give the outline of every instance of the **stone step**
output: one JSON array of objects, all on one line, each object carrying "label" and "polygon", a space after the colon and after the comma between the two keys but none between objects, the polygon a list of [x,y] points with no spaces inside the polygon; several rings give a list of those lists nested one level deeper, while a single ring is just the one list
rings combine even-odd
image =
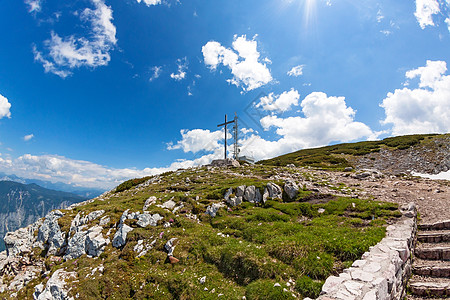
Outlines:
[{"label": "stone step", "polygon": [[425,276],[438,277],[444,278],[446,277],[450,278],[450,261],[425,260],[415,258],[412,268],[413,274],[421,276]]},{"label": "stone step", "polygon": [[441,231],[429,231],[419,232],[417,238],[418,242],[431,243],[436,243],[449,242],[450,240],[450,230],[445,230]]},{"label": "stone step", "polygon": [[418,224],[418,229],[421,230],[450,230],[450,220],[446,220],[444,221],[440,221],[435,223],[425,224]]},{"label": "stone step", "polygon": [[433,244],[427,243],[423,243],[415,247],[415,256],[421,259],[428,260],[450,260],[450,245],[447,243]]},{"label": "stone step", "polygon": [[427,278],[422,278],[417,276],[413,276],[410,280],[408,284],[408,288],[410,293],[417,296],[426,297],[445,297],[450,296],[450,279],[441,279],[438,281],[431,281]]}]

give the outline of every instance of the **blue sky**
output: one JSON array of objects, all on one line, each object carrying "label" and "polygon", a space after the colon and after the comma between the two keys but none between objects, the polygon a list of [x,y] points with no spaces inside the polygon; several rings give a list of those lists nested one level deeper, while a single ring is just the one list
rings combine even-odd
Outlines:
[{"label": "blue sky", "polygon": [[450,54],[450,4],[448,0],[388,1],[358,0],[183,1],[167,0],[27,0],[4,2],[0,15],[0,171],[24,177],[63,182],[83,187],[111,188],[122,180],[207,163],[213,158],[222,156],[223,133],[215,125],[223,122],[224,114],[232,118],[235,111],[239,116],[241,153],[263,159],[305,148],[343,142],[377,139],[400,134],[450,132],[450,76],[447,70]]}]

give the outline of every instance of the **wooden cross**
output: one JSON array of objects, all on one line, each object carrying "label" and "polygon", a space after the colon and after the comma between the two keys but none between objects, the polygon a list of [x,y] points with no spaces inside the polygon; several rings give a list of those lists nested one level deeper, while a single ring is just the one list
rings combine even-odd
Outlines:
[{"label": "wooden cross", "polygon": [[230,124],[235,122],[235,120],[229,121],[227,121],[227,116],[225,113],[225,122],[221,124],[217,125],[217,127],[225,126],[225,149],[224,158],[227,159],[227,124]]}]

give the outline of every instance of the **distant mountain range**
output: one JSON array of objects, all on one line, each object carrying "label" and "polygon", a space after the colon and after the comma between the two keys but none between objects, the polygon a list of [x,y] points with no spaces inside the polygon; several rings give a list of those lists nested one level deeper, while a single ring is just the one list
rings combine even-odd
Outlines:
[{"label": "distant mountain range", "polygon": [[0,172],[0,181],[12,181],[24,184],[33,184],[33,183],[45,188],[60,191],[72,193],[83,197],[90,198],[94,198],[102,194],[106,190],[98,189],[84,188],[82,187],[74,186],[60,182],[55,183],[48,181],[44,181],[36,179],[28,179],[19,177],[13,174],[10,175]]},{"label": "distant mountain range", "polygon": [[89,197],[83,197],[72,193],[57,191],[41,187],[34,183],[26,184],[10,181],[0,181],[0,251],[5,250],[3,239],[6,232],[13,231],[26,226],[34,222],[40,218],[46,215],[49,211],[60,208],[64,208],[72,204],[86,200]]}]

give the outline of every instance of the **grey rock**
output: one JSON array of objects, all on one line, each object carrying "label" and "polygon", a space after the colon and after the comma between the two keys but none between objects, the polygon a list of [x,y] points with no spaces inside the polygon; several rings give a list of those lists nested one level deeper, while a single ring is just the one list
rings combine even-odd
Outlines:
[{"label": "grey rock", "polygon": [[162,207],[171,210],[176,206],[176,204],[173,200],[169,200],[167,201],[164,203],[163,203]]},{"label": "grey rock", "polygon": [[211,217],[215,217],[217,213],[217,212],[220,208],[224,206],[224,205],[216,203],[213,204],[207,207],[206,211],[205,213],[210,215]]},{"label": "grey rock", "polygon": [[286,167],[289,168],[294,168],[297,167],[293,164],[287,164]]},{"label": "grey rock", "polygon": [[67,245],[66,254],[64,255],[64,259],[72,259],[77,258],[86,253],[85,244],[86,246],[86,241],[87,231],[77,231],[69,240]]},{"label": "grey rock", "polygon": [[260,191],[259,188],[256,188],[255,193],[255,203],[259,203],[262,202],[262,196]]},{"label": "grey rock", "polygon": [[110,218],[109,216],[105,216],[101,218],[99,222],[99,225],[102,226],[103,226],[109,223],[110,222]]},{"label": "grey rock", "polygon": [[129,209],[128,209],[124,211],[120,219],[120,224],[121,224],[126,220],[128,219],[128,215]]},{"label": "grey rock", "polygon": [[104,250],[104,249],[110,242],[110,240],[108,239],[103,238],[102,231],[103,228],[99,226],[95,226],[91,228],[90,228],[86,236],[85,246],[85,250],[86,254],[95,257],[99,256]]},{"label": "grey rock", "polygon": [[152,216],[155,221],[157,222],[163,219],[163,217],[158,214],[155,214]]},{"label": "grey rock", "polygon": [[114,236],[112,244],[114,247],[119,248],[125,245],[126,244],[126,240],[127,234],[133,230],[133,228],[125,224],[120,224]]},{"label": "grey rock", "polygon": [[49,213],[46,217],[41,227],[39,228],[37,240],[45,245],[47,249],[47,255],[53,255],[64,245],[65,237],[60,228],[58,223],[58,219],[65,215],[61,211],[56,210]]},{"label": "grey rock", "polygon": [[6,252],[8,257],[16,256],[31,252],[32,246],[36,241],[36,237],[34,235],[35,230],[43,223],[37,222],[30,225],[25,228],[21,228],[13,232],[8,232],[4,238],[6,248]]},{"label": "grey rock", "polygon": [[353,168],[351,167],[346,167],[344,170],[344,172],[349,172],[353,171]]},{"label": "grey rock", "polygon": [[73,300],[74,298],[69,296],[66,287],[66,280],[78,277],[76,272],[68,272],[63,269],[57,269],[53,274],[46,284],[45,289],[40,293],[35,288],[35,292],[34,296],[35,300]]},{"label": "grey rock", "polygon": [[234,197],[230,198],[227,202],[226,200],[226,203],[233,207],[241,204],[243,200],[243,198],[241,197]]},{"label": "grey rock", "polygon": [[243,186],[239,186],[237,187],[236,196],[239,197],[244,197],[244,195],[246,187],[245,185],[241,185]]},{"label": "grey rock", "polygon": [[282,191],[281,187],[274,183],[270,183],[270,181],[267,185],[268,195],[268,197],[282,199]]},{"label": "grey rock", "polygon": [[177,239],[178,238],[172,238],[167,242],[166,243],[164,247],[168,254],[168,256],[173,256],[173,252],[175,248],[174,243]]},{"label": "grey rock", "polygon": [[244,196],[244,200],[249,201],[247,202],[255,203],[256,197],[256,190],[255,186],[249,186],[245,188]]},{"label": "grey rock", "polygon": [[80,225],[86,224],[98,218],[102,215],[103,215],[105,211],[103,210],[98,210],[90,213],[86,216],[82,222],[83,224]]},{"label": "grey rock", "polygon": [[224,197],[225,201],[228,202],[229,200],[230,195],[233,193],[233,189],[231,188],[229,188],[225,194]]},{"label": "grey rock", "polygon": [[265,188],[264,191],[262,198],[263,203],[265,203],[267,200],[269,196],[269,193],[267,188]]},{"label": "grey rock", "polygon": [[291,200],[296,198],[298,194],[299,190],[299,188],[297,184],[292,180],[290,180],[290,179],[286,181],[284,186],[284,190],[288,196]]},{"label": "grey rock", "polygon": [[145,203],[143,207],[144,212],[146,210],[157,201],[157,197],[153,196],[152,196],[148,198]]},{"label": "grey rock", "polygon": [[157,222],[150,214],[146,213],[142,214],[141,214],[136,218],[138,219],[137,224],[139,226],[143,228],[147,227],[148,226],[157,226]]}]

